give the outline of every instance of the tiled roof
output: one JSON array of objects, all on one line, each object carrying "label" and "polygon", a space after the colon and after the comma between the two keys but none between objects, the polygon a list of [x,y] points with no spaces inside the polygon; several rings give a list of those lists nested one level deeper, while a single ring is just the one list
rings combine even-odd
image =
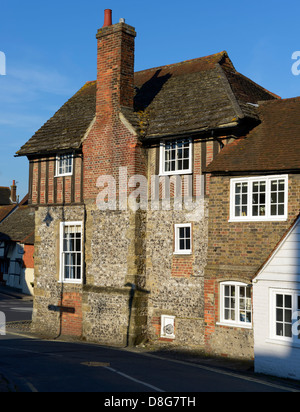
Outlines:
[{"label": "tiled roof", "polygon": [[13,212],[12,211],[16,206],[16,204],[11,204],[13,205],[4,206],[0,206],[0,223],[9,213]]},{"label": "tiled roof", "polygon": [[0,225],[0,240],[4,240],[29,244],[34,244],[35,217],[35,209],[27,205],[25,206],[20,206],[7,217]]},{"label": "tiled roof", "polygon": [[211,173],[244,172],[281,171],[300,170],[300,97],[295,98],[261,102],[258,112],[261,122],[261,124],[254,129],[245,137],[225,146],[212,163],[206,168],[206,172]]},{"label": "tiled roof", "polygon": [[28,155],[40,153],[54,152],[58,150],[71,149],[76,149],[80,148],[82,140],[95,115],[96,97],[96,82],[88,82],[53,115],[34,135],[17,153],[17,155]]},{"label": "tiled roof", "polygon": [[[136,130],[141,138],[149,138],[210,130],[248,117],[257,119],[255,108],[247,103],[255,103],[259,100],[269,100],[277,97],[243,76],[237,73],[226,52],[221,52],[210,56],[142,71],[135,73],[135,106],[133,110],[127,109],[122,109],[123,114]],[[89,82],[78,91],[17,153],[17,155],[31,155],[69,149],[77,149],[81,147],[83,138],[95,116],[96,100],[96,82]]]},{"label": "tiled roof", "polygon": [[177,135],[214,129],[224,125],[239,121],[247,117],[257,118],[254,106],[247,103],[255,103],[259,100],[273,99],[277,97],[238,73],[235,69],[226,52],[222,52],[214,55],[136,73],[135,78],[135,83],[137,87],[136,101],[136,110],[140,109],[144,110],[143,120],[149,118],[142,137],[150,138],[157,136]]}]

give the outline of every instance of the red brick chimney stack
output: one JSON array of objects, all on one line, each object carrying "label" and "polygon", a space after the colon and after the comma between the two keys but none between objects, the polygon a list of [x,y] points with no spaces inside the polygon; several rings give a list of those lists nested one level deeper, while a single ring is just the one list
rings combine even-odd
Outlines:
[{"label": "red brick chimney stack", "polygon": [[122,22],[112,25],[112,15],[111,10],[105,10],[104,26],[98,30],[96,37],[98,41],[97,70],[97,106],[96,111],[98,119],[112,115],[114,113],[118,113],[121,106],[133,108],[134,88],[134,61],[135,41],[136,33],[134,28]]},{"label": "red brick chimney stack", "polygon": [[124,113],[124,108],[133,110],[134,96],[134,57],[136,32],[134,28],[130,26],[122,19],[117,24],[112,24],[111,10],[105,10],[104,26],[99,29],[96,36],[97,40],[97,81],[96,104],[96,120],[83,144],[84,168],[84,200],[95,201],[102,190],[98,179],[102,176],[113,176],[117,185],[116,190],[117,197],[119,189],[119,167],[127,167],[129,176],[145,173],[142,157],[144,156],[137,136],[126,124]]}]

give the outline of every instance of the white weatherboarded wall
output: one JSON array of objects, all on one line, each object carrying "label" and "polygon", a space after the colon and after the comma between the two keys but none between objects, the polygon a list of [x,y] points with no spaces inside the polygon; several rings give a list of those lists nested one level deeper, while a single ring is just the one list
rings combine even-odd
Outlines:
[{"label": "white weatherboarded wall", "polygon": [[[255,372],[300,380],[300,336],[298,331],[300,308],[300,220],[299,218],[289,232],[284,238],[270,258],[253,281],[253,311],[254,333]],[[292,313],[292,336],[279,336],[276,326],[280,319],[276,307],[277,295],[287,296],[289,300],[291,295],[292,307],[290,311],[283,308],[282,313],[286,313],[285,321],[289,322],[289,313]]]}]

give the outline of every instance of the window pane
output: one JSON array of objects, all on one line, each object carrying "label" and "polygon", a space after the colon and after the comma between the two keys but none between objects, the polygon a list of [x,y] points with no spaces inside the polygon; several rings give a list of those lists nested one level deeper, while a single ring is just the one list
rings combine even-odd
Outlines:
[{"label": "window pane", "polygon": [[278,190],[280,191],[284,191],[285,189],[285,181],[284,180],[280,180],[279,182],[279,186]]},{"label": "window pane", "polygon": [[282,323],[283,319],[283,310],[281,309],[277,309],[276,312],[276,317],[277,321],[281,321]]},{"label": "window pane", "polygon": [[290,295],[285,295],[285,307],[287,308],[291,308],[292,306],[292,296]]},{"label": "window pane", "polygon": [[283,336],[283,324],[281,323],[276,323],[276,335],[279,336]]},{"label": "window pane", "polygon": [[290,324],[285,324],[285,331],[284,336],[287,337],[291,338],[292,336],[292,325]]},{"label": "window pane", "polygon": [[189,160],[187,159],[186,158],[183,162],[183,169],[185,170],[189,169]]},{"label": "window pane", "polygon": [[280,216],[284,215],[284,205],[278,205],[278,215]]},{"label": "window pane", "polygon": [[272,181],[271,184],[271,191],[274,192],[272,191],[277,191],[277,181]]},{"label": "window pane", "polygon": [[186,250],[190,250],[191,248],[191,244],[190,239],[186,239]]},{"label": "window pane", "polygon": [[277,209],[276,205],[274,206],[273,204],[271,207],[271,215],[273,216],[277,215]]},{"label": "window pane", "polygon": [[285,322],[291,323],[292,321],[292,311],[290,310],[285,310]]},{"label": "window pane", "polygon": [[283,295],[279,294],[277,294],[276,297],[276,306],[279,307],[283,307]]}]

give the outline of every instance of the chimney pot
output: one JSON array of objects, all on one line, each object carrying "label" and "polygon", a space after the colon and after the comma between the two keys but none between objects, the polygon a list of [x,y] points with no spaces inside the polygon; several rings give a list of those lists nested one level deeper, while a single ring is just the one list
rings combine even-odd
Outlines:
[{"label": "chimney pot", "polygon": [[108,9],[107,8],[104,12],[104,23],[103,27],[111,26],[112,24],[112,10]]}]

